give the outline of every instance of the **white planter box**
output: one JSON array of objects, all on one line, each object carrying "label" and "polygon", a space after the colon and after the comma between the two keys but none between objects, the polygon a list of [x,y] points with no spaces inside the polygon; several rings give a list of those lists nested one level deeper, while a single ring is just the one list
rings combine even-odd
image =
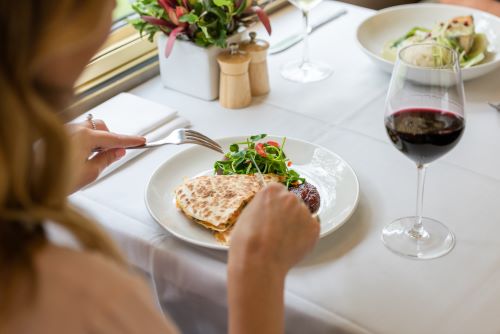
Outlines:
[{"label": "white planter box", "polygon": [[[218,54],[224,50],[214,46],[206,48],[200,47],[189,41],[176,40],[169,58],[165,58],[165,49],[168,38],[168,36],[161,34],[158,39],[159,59],[161,79],[164,86],[192,96],[206,100],[213,100],[217,98],[219,94],[219,67],[216,59]],[[232,35],[228,40],[228,45],[232,42],[238,42],[241,40],[242,32]]]}]

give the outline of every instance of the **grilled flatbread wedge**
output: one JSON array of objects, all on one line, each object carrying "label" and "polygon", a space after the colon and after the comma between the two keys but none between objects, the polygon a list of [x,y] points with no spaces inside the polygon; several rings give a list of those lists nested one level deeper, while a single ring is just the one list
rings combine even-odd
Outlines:
[{"label": "grilled flatbread wedge", "polygon": [[214,236],[218,243],[224,245],[229,246],[231,237],[232,227],[227,230],[222,232],[217,231],[213,231]]},{"label": "grilled flatbread wedge", "polygon": [[[214,176],[202,176],[187,180],[175,190],[176,202],[177,206],[190,218],[194,221],[211,230],[221,232],[225,232],[233,226],[244,207],[255,195],[262,187],[261,183],[258,175],[216,175]],[[273,174],[265,174],[264,179],[266,183],[273,182],[283,182],[283,177]]]}]

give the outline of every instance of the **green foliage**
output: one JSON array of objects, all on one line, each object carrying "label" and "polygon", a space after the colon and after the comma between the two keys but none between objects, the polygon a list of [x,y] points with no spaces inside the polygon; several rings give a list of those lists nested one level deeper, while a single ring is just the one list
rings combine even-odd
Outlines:
[{"label": "green foliage", "polygon": [[[142,0],[134,2],[131,6],[133,10],[141,16],[150,16],[158,18],[163,18],[165,15],[165,10],[160,6],[156,0]],[[129,21],[134,27],[134,28],[140,32],[141,37],[145,35],[149,38],[147,39],[152,42],[155,34],[160,31],[163,31],[160,27],[146,22],[140,18],[129,20]]]},{"label": "green foliage", "polygon": [[187,14],[186,14],[182,16],[179,20],[181,22],[186,22],[190,24],[195,24],[198,22],[199,18],[199,16],[192,12]]},{"label": "green foliage", "polygon": [[[198,45],[204,47],[215,45],[222,48],[227,47],[227,37],[233,34],[239,27],[243,25],[242,14],[246,7],[246,1],[228,0],[171,0],[165,1],[172,10],[169,9],[171,15],[161,6],[157,0],[136,0],[131,6],[141,17],[129,21],[140,32],[141,36],[147,36],[150,41],[153,41],[155,33],[162,32],[168,35],[176,26],[184,28],[180,35],[186,37]],[[171,18],[177,10],[180,12],[181,8],[185,9],[184,14],[178,17],[177,16],[178,24],[173,23]],[[159,21],[152,22],[152,20],[147,21],[144,17],[165,20],[169,24],[160,24]]]},{"label": "green foliage", "polygon": [[285,177],[285,183],[287,187],[299,183],[306,182],[296,171],[289,169],[290,161],[284,153],[284,149],[286,138],[284,138],[281,144],[271,141],[258,143],[267,136],[265,133],[247,138],[245,142],[234,143],[230,145],[228,154],[226,153],[223,160],[216,161],[214,165],[214,172],[223,175],[246,174],[256,174],[260,172],[266,174],[272,173]]}]

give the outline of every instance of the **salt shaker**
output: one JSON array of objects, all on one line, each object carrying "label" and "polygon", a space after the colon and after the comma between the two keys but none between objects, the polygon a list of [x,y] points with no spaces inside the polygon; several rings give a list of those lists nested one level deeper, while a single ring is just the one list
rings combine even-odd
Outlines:
[{"label": "salt shaker", "polygon": [[230,43],[230,50],[222,53],[218,55],[217,59],[221,69],[220,78],[219,102],[223,107],[233,109],[243,108],[247,106],[251,103],[251,94],[248,70],[251,58],[248,53],[240,51],[237,43]]},{"label": "salt shaker", "polygon": [[256,39],[256,32],[250,32],[250,40],[241,43],[240,48],[244,51],[248,52],[251,57],[251,60],[249,68],[249,74],[252,96],[258,96],[268,94],[270,90],[267,62],[267,51],[269,47],[269,43],[260,39]]}]

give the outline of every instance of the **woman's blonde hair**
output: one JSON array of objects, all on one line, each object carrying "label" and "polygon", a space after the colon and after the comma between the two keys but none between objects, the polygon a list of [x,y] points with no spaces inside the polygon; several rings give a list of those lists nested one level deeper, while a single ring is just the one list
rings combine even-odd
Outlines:
[{"label": "woman's blonde hair", "polygon": [[73,179],[70,163],[70,146],[65,129],[56,109],[62,107],[50,100],[48,93],[51,88],[44,85],[37,76],[39,64],[50,55],[65,47],[84,42],[85,38],[91,34],[97,17],[102,12],[103,0],[68,0],[48,1],[24,0],[18,1],[0,0],[0,44],[2,48],[0,55],[0,316],[4,315],[16,287],[26,279],[35,284],[32,256],[47,242],[41,223],[51,221],[63,226],[73,234],[86,249],[98,251],[121,263],[123,259],[110,239],[93,223],[72,208],[66,199]]}]

